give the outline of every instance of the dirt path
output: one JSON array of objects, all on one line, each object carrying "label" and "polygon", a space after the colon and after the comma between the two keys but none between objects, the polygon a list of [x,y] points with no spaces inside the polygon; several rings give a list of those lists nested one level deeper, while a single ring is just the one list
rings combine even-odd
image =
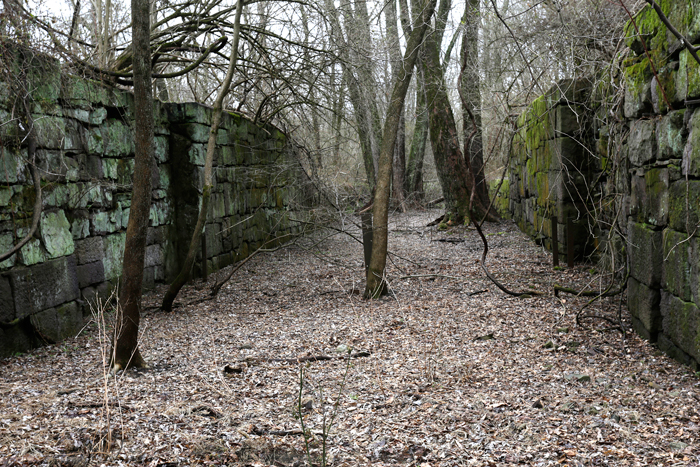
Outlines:
[{"label": "dirt path", "polygon": [[[477,263],[483,249],[475,231],[439,232],[424,226],[437,215],[436,211],[397,216],[392,219],[390,279],[393,295],[378,301],[363,301],[361,246],[343,235],[257,258],[244,267],[216,301],[186,305],[206,293],[198,284],[185,290],[182,307],[172,314],[150,313],[145,316],[142,350],[152,368],[104,379],[99,328],[94,322],[76,339],[0,362],[0,465],[290,465],[306,465],[306,454],[298,414],[300,371],[303,367],[302,414],[315,461],[322,446],[322,431],[335,412],[327,443],[327,460],[335,466],[380,465],[452,466],[549,465],[700,465],[700,381],[692,372],[667,358],[631,333],[624,340],[618,331],[585,331],[575,326],[574,314],[583,302],[564,296],[565,303],[550,295],[523,299],[506,296],[486,280]],[[553,271],[547,255],[510,224],[487,226],[492,272],[513,289],[549,291],[553,282],[580,287],[594,278],[583,264],[574,271]],[[617,301],[610,299],[592,310],[612,317],[617,313]],[[292,363],[283,359],[327,355],[334,359]],[[371,354],[345,360],[346,350]],[[156,294],[147,296],[148,304],[158,302]]]}]

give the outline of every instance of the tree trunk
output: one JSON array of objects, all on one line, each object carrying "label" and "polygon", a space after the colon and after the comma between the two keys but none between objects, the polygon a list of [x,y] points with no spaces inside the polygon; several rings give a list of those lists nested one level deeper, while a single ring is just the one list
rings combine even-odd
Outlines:
[{"label": "tree trunk", "polygon": [[427,0],[427,4],[418,17],[407,43],[403,66],[397,68],[398,73],[393,76],[393,88],[385,122],[378,167],[379,167],[373,209],[373,236],[372,255],[369,268],[367,272],[367,281],[364,295],[368,298],[377,298],[386,292],[386,283],[384,279],[384,272],[386,264],[388,233],[388,215],[390,188],[392,169],[392,160],[401,113],[420,45],[435,8],[436,0]]},{"label": "tree trunk", "polygon": [[[462,100],[464,133],[464,153],[470,162],[469,168],[474,176],[474,197],[483,206],[489,206],[490,200],[484,170],[482,129],[481,120],[481,104],[480,81],[478,50],[478,35],[480,19],[479,0],[468,0],[465,8],[463,38],[461,54],[460,95]],[[489,214],[497,215],[494,211]]]},{"label": "tree trunk", "polygon": [[[431,143],[439,179],[445,200],[448,217],[454,222],[460,223],[469,218],[469,205],[472,188],[471,178],[459,142],[455,120],[447,94],[443,71],[440,61],[438,39],[435,34],[430,34],[424,45],[425,54],[423,62],[423,70],[425,75]],[[472,211],[479,217],[479,222],[486,214],[486,207],[476,198]],[[492,215],[489,220],[496,220]]]},{"label": "tree trunk", "polygon": [[[221,120],[224,99],[229,90],[237,60],[240,31],[240,19],[243,8],[243,0],[238,0],[236,10],[230,60],[226,76],[222,84],[213,108],[212,122],[208,138],[207,151],[205,159],[203,192],[198,217],[186,257],[181,271],[170,286],[163,299],[161,309],[165,311],[171,311],[173,303],[177,295],[189,278],[206,220],[213,182],[213,164],[216,147],[217,134]],[[206,257],[201,259],[206,262]]]},{"label": "tree trunk", "polygon": [[[423,183],[423,168],[428,132],[428,119],[427,104],[425,96],[425,84],[423,76],[422,66],[419,64],[416,73],[417,82],[416,91],[416,117],[414,131],[412,138],[410,150],[407,162],[406,177],[406,191],[409,196],[413,196],[419,200],[423,198],[424,194]],[[419,52],[419,61],[422,60],[421,56],[423,52]]]},{"label": "tree trunk", "polygon": [[[363,92],[363,84],[355,75],[351,66],[352,58],[350,51],[352,44],[350,40],[345,40],[338,15],[338,11],[331,0],[325,0],[325,6],[331,27],[331,42],[338,51],[343,74],[343,79],[348,89],[350,101],[354,110],[358,135],[360,142],[363,160],[370,192],[374,190],[376,182],[376,169],[375,164],[378,154],[376,134],[374,128],[373,113],[370,107],[370,102]],[[347,14],[352,18],[352,11]]]},{"label": "tree trunk", "polygon": [[[397,206],[404,212],[406,211],[405,202],[405,168],[406,164],[405,143],[405,113],[402,107],[393,158],[392,197]],[[401,64],[401,54],[398,31],[397,8],[396,0],[390,0],[387,5],[385,10],[386,14],[386,25],[388,45],[392,74],[396,75]]]},{"label": "tree trunk", "polygon": [[146,365],[138,348],[138,337],[140,318],[144,261],[151,201],[152,162],[154,157],[154,139],[153,98],[151,80],[150,27],[149,0],[131,0],[132,24],[132,39],[134,78],[134,119],[135,159],[132,198],[127,228],[123,262],[123,271],[119,294],[117,326],[115,330],[115,341],[113,347],[113,369],[116,371],[130,367],[142,367]]}]

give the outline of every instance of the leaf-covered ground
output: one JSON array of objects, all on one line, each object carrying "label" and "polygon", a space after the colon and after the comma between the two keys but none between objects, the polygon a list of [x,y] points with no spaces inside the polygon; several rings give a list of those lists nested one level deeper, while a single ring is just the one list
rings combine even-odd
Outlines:
[{"label": "leaf-covered ground", "polygon": [[[585,301],[569,296],[555,297],[550,293],[553,282],[572,287],[600,287],[588,265],[554,271],[549,255],[509,224],[487,226],[490,269],[510,289],[543,291],[547,295],[521,299],[505,295],[486,279],[478,263],[483,248],[475,231],[460,229],[442,232],[424,226],[437,215],[436,211],[393,216],[389,273],[392,295],[374,302],[361,299],[363,283],[362,246],[346,236],[320,233],[302,245],[259,256],[243,267],[215,301],[202,301],[208,290],[200,281],[185,290],[175,313],[147,312],[143,322],[142,351],[152,368],[105,377],[103,328],[92,322],[78,338],[0,361],[0,465],[272,465],[279,466],[306,465],[309,460],[299,418],[299,406],[308,438],[311,461],[321,463],[324,427],[328,431],[325,461],[334,466],[381,465],[451,466],[552,465],[670,466],[700,464],[700,382],[695,375],[634,335],[602,330],[609,323],[589,320],[592,331],[576,326],[575,315]],[[616,318],[619,297],[594,305],[589,312]],[[158,304],[158,292],[145,297],[146,306]],[[332,359],[307,359],[300,364],[294,359],[321,356]]]}]

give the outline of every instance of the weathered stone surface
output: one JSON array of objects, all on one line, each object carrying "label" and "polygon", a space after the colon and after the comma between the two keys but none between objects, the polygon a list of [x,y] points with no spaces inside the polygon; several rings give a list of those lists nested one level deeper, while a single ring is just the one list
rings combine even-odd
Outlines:
[{"label": "weathered stone surface", "polygon": [[104,237],[103,242],[104,249],[103,262],[105,275],[105,279],[109,281],[110,280],[116,279],[122,274],[122,262],[125,240],[125,233],[118,233]]},{"label": "weathered stone surface", "polygon": [[662,306],[663,326],[664,334],[679,348],[700,362],[700,310],[694,303],[682,300],[674,295],[664,293]]},{"label": "weathered stone surface", "polygon": [[48,254],[49,258],[55,258],[72,254],[74,250],[74,246],[73,237],[70,231],[70,225],[63,210],[56,212],[43,212],[41,216],[40,227],[40,232],[41,238]]},{"label": "weathered stone surface", "polygon": [[693,366],[693,362],[697,365],[696,361],[692,359],[692,357],[675,345],[673,341],[666,335],[662,333],[663,334],[659,334],[657,344],[660,350],[668,355],[675,360],[682,364],[689,366]]},{"label": "weathered stone surface", "polygon": [[630,273],[632,277],[649,287],[658,288],[661,280],[663,259],[662,250],[663,239],[662,232],[657,230],[653,230],[650,226],[633,222],[630,222],[628,226],[628,243],[627,247],[629,256],[630,266]]},{"label": "weathered stone surface", "polygon": [[646,212],[646,222],[658,226],[666,225],[668,220],[669,208],[669,191],[670,182],[668,169],[651,169],[646,171],[644,176],[646,185],[646,192],[647,196],[645,214]]},{"label": "weathered stone surface", "polygon": [[656,150],[655,139],[655,122],[652,120],[637,120],[632,123],[628,140],[629,154],[629,159],[632,164],[638,166],[643,166],[654,159]]},{"label": "weathered stone surface", "polygon": [[669,227],[680,232],[692,232],[700,220],[700,181],[694,180],[680,180],[671,184],[669,191]]},{"label": "weathered stone surface", "polygon": [[[3,182],[11,184],[24,181],[25,179],[23,172],[27,156],[26,152],[26,148],[16,148],[8,147],[0,152],[0,170],[2,174],[2,178]],[[2,118],[1,113],[0,118]],[[5,120],[0,120],[4,122]]]},{"label": "weathered stone surface", "polygon": [[625,70],[625,83],[624,116],[627,118],[639,118],[644,113],[652,110],[651,87],[651,80],[653,76],[650,69],[648,59],[643,59],[638,63],[628,67]]},{"label": "weathered stone surface", "polygon": [[649,333],[652,336],[650,340],[655,340],[655,336],[662,328],[662,323],[660,307],[660,293],[659,289],[652,289],[639,282],[631,276],[628,281],[628,306],[631,313],[635,317],[640,320],[644,327]]},{"label": "weathered stone surface", "polygon": [[170,103],[166,106],[167,116],[169,121],[174,123],[185,122],[193,122],[205,124],[211,124],[212,108],[194,103]]},{"label": "weathered stone surface", "polygon": [[31,322],[39,336],[50,343],[54,343],[59,342],[64,339],[73,336],[79,332],[83,325],[82,314],[76,302],[74,301],[65,304],[57,308],[51,308],[32,315]]},{"label": "weathered stone surface", "polygon": [[13,296],[9,277],[0,274],[0,323],[8,323],[15,319],[15,310]]},{"label": "weathered stone surface", "polygon": [[35,265],[29,268],[19,268],[8,272],[14,294],[16,318],[22,318],[48,308],[55,307],[78,298],[79,294],[78,282],[76,272],[76,262],[74,256],[68,256]]},{"label": "weathered stone surface", "polygon": [[[33,238],[21,248],[18,257],[18,262],[23,265],[28,266],[44,262],[47,257],[45,250],[43,248],[39,239]],[[19,233],[19,237],[22,238],[26,235],[27,229],[20,229]]]},{"label": "weathered stone surface", "polygon": [[146,246],[145,258],[144,263],[144,267],[151,267],[163,264],[164,260],[163,251],[161,245],[157,244]]},{"label": "weathered stone surface", "polygon": [[691,55],[688,50],[683,50],[680,54],[679,67],[676,79],[676,95],[679,100],[690,100],[700,98],[700,67]]},{"label": "weathered stone surface", "polygon": [[657,159],[662,160],[672,158],[682,158],[684,149],[685,136],[687,135],[687,131],[684,125],[684,118],[686,110],[682,110],[674,111],[658,119],[656,125],[657,153]]},{"label": "weathered stone surface", "polygon": [[91,237],[84,240],[75,241],[75,255],[78,261],[78,264],[86,264],[101,260],[104,249],[104,245],[102,241],[102,237]]},{"label": "weathered stone surface", "polygon": [[80,265],[77,266],[76,271],[80,289],[90,285],[103,282],[105,280],[104,271],[104,267],[102,261],[97,261]]},{"label": "weathered stone surface", "polygon": [[683,152],[682,171],[684,175],[695,176],[700,175],[700,111],[696,110],[691,117],[688,124],[689,134]]},{"label": "weathered stone surface", "polygon": [[115,119],[107,119],[101,127],[100,126],[104,145],[104,155],[107,157],[123,157],[133,155],[133,137],[131,129],[123,121]]},{"label": "weathered stone surface", "polygon": [[143,270],[142,288],[145,290],[149,290],[155,287],[155,267],[148,267]]},{"label": "weathered stone surface", "polygon": [[663,255],[664,259],[662,271],[662,287],[666,290],[688,302],[691,298],[690,277],[691,279],[690,268],[691,245],[686,234],[669,229],[663,230]]},{"label": "weathered stone surface", "polygon": [[[9,251],[13,247],[14,243],[14,239],[12,233],[7,233],[3,234],[0,234],[0,251]],[[17,255],[14,255],[9,258],[1,262],[0,263],[0,270],[12,267],[16,264]]]},{"label": "weathered stone surface", "polygon": [[15,325],[5,328],[0,328],[0,357],[7,357],[17,353],[26,352],[37,345],[33,330],[27,319]]}]

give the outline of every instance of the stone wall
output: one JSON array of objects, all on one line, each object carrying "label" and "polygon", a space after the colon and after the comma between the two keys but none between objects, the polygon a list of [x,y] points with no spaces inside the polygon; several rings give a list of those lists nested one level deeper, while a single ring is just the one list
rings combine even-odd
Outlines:
[{"label": "stone wall", "polygon": [[[588,202],[600,207],[596,224],[589,228],[593,246],[600,248],[607,236],[604,226],[616,225],[622,236],[630,271],[627,286],[627,303],[634,329],[671,356],[697,369],[700,361],[700,243],[697,236],[700,219],[700,67],[648,6],[635,17],[640,35],[630,23],[626,29],[629,56],[622,64],[622,75],[613,77],[625,90],[623,102],[615,102],[615,95],[602,79],[598,81],[585,108],[580,133],[588,131],[586,121],[591,121],[593,140],[583,137],[584,144],[577,148],[554,145],[563,158],[576,160],[582,151],[589,152],[588,161],[582,161],[578,172],[588,183]],[[522,229],[532,235],[548,235],[547,209],[561,214],[561,209],[552,210],[552,206],[561,202],[561,184],[553,183],[552,169],[545,141],[555,141],[558,136],[557,120],[551,100],[544,96],[533,103],[519,120],[521,138],[513,143],[513,151],[516,162],[510,174],[510,211]],[[700,41],[700,0],[677,2],[668,0],[659,2],[672,23],[695,45]],[[575,177],[568,182],[579,187]],[[642,38],[650,54],[645,53]],[[652,71],[651,60],[658,72]],[[575,108],[577,116],[583,108]]]},{"label": "stone wall", "polygon": [[585,80],[564,80],[530,104],[517,120],[517,131],[511,148],[508,187],[508,214],[522,230],[552,250],[552,219],[556,216],[558,245],[559,252],[565,252],[567,220],[571,218],[576,257],[581,258],[592,251],[594,243],[587,213],[587,184],[602,170],[599,161],[586,149],[592,139],[591,122],[584,105],[590,95],[590,83]]},{"label": "stone wall", "polygon": [[[29,72],[20,84],[30,90],[29,106],[35,126],[37,166],[42,176],[43,209],[37,235],[15,255],[0,264],[0,357],[47,342],[57,342],[80,331],[97,299],[106,300],[118,282],[130,205],[134,147],[132,130],[133,94],[61,72],[59,63],[26,50],[14,49],[15,56],[2,59]],[[225,113],[219,132],[213,192],[205,231],[209,272],[245,257],[269,239],[295,233],[299,228],[290,219],[292,202],[301,195],[301,172],[284,134],[270,125],[258,125],[237,114]],[[156,127],[152,201],[144,280],[145,289],[175,277],[187,248],[197,214],[203,178],[203,167],[212,109],[198,104],[155,103],[154,115]],[[0,251],[6,251],[28,233],[35,196],[28,167],[26,125],[13,83],[0,80]],[[194,274],[201,272],[201,253]]]}]

